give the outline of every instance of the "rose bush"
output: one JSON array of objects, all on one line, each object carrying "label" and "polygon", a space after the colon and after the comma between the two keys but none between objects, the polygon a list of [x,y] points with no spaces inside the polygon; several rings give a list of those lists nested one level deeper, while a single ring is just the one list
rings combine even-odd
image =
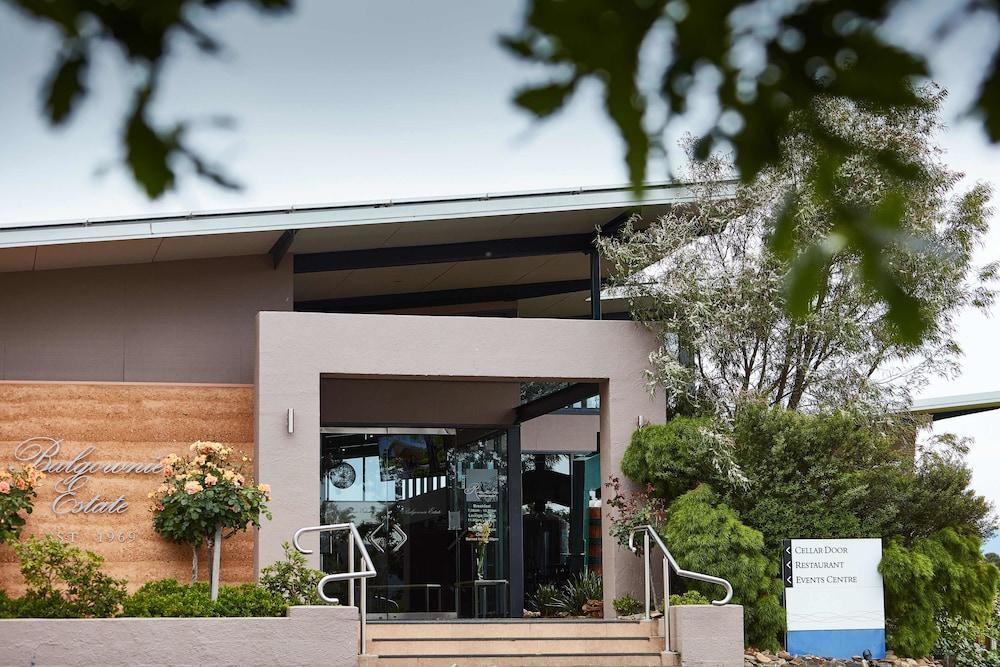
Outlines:
[{"label": "rose bush", "polygon": [[11,467],[6,469],[0,467],[0,544],[19,538],[28,514],[32,512],[34,499],[37,495],[36,488],[39,481],[43,479],[45,475],[37,470],[33,466],[29,465],[21,469]]},{"label": "rose bush", "polygon": [[[198,579],[198,549],[206,542],[214,556],[221,547],[221,539],[247,529],[250,525],[259,527],[262,515],[272,518],[266,504],[270,499],[270,488],[264,484],[256,484],[242,473],[243,466],[250,462],[245,456],[238,461],[232,461],[233,449],[219,443],[199,441],[191,444],[189,456],[183,457],[172,454],[162,459],[164,480],[149,496],[152,501],[153,525],[157,533],[174,543],[191,545],[192,551],[192,583]],[[215,567],[210,566],[211,589],[214,595],[218,589],[218,573]]]}]

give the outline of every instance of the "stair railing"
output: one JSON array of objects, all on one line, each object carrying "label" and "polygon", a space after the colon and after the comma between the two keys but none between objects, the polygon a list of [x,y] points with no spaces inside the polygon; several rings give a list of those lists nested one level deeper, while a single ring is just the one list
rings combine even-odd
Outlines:
[{"label": "stair railing", "polygon": [[666,649],[670,651],[669,602],[670,591],[669,582],[669,571],[670,567],[679,576],[722,586],[726,592],[725,596],[721,599],[711,601],[712,605],[723,606],[729,603],[733,595],[733,589],[730,582],[722,578],[682,569],[667,548],[653,526],[647,524],[633,528],[629,535],[629,547],[633,552],[637,551],[634,541],[635,534],[639,532],[643,533],[643,544],[645,608],[644,618],[649,621],[651,608],[651,587],[652,583],[650,557],[650,542],[651,538],[662,553],[664,634]]},{"label": "stair railing", "polygon": [[[302,528],[296,531],[293,537],[293,546],[302,554],[311,554],[312,550],[302,547],[299,543],[299,539],[302,534],[312,532],[348,532],[348,572],[328,574],[318,582],[317,588],[320,598],[328,603],[339,604],[339,598],[327,596],[324,590],[326,584],[335,581],[348,581],[348,606],[355,606],[354,580],[360,580],[360,598],[359,602],[360,626],[360,640],[359,655],[366,654],[366,581],[377,574],[370,556],[354,523],[329,524]],[[360,554],[362,569],[355,570],[355,549]]]}]

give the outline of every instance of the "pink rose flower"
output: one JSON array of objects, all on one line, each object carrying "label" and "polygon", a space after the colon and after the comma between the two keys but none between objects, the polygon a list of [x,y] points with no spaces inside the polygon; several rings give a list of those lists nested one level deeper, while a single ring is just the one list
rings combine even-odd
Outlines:
[{"label": "pink rose flower", "polygon": [[185,483],[184,488],[185,492],[191,495],[195,494],[204,489],[201,484],[194,480],[190,480]]},{"label": "pink rose flower", "polygon": [[5,480],[0,480],[0,493],[7,494],[10,492],[10,483]]}]

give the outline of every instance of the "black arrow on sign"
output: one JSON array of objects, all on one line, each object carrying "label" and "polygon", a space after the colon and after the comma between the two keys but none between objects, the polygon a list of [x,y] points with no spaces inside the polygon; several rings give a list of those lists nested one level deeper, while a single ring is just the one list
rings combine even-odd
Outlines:
[{"label": "black arrow on sign", "polygon": [[782,578],[784,581],[785,587],[793,587],[793,572],[792,567],[793,561],[791,557],[791,540],[783,540],[783,549],[788,557],[781,560]]}]

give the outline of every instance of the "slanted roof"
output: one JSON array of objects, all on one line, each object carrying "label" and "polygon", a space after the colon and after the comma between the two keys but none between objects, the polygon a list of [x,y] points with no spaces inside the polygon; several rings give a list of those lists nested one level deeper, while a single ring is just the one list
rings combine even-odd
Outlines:
[{"label": "slanted roof", "polygon": [[424,294],[434,292],[437,303],[458,302],[466,298],[516,305],[522,314],[563,317],[586,314],[590,270],[585,251],[596,228],[619,222],[639,208],[645,221],[665,213],[671,205],[694,200],[694,192],[688,184],[650,183],[638,200],[630,187],[616,186],[375,201],[147,216],[138,216],[0,225],[0,271],[32,271],[249,255],[294,256],[295,298],[298,308],[358,312],[404,308],[409,302],[423,308]]}]

